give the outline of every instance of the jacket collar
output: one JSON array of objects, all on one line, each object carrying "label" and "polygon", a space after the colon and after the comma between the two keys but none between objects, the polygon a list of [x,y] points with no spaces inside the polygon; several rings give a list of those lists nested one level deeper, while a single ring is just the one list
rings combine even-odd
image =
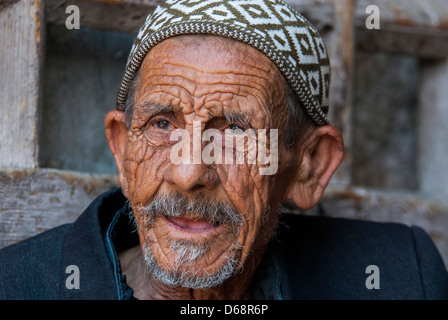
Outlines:
[{"label": "jacket collar", "polygon": [[[114,189],[98,197],[67,230],[64,241],[61,265],[59,294],[61,299],[101,299],[112,300],[118,298],[117,293],[116,284],[114,280],[114,271],[112,263],[108,255],[103,238],[103,233],[117,211],[122,208],[126,200],[122,194],[120,189]],[[78,267],[80,278],[80,289],[67,289],[65,285],[68,275],[65,269],[72,264]]]}]

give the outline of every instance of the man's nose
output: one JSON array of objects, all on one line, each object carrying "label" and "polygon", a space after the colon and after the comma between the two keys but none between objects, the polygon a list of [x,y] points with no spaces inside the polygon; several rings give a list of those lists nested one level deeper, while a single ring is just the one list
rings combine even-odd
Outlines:
[{"label": "man's nose", "polygon": [[170,168],[165,172],[165,181],[170,184],[185,192],[192,191],[198,189],[204,188],[210,190],[214,189],[218,184],[219,180],[216,172],[210,166],[203,163],[199,164],[189,164],[181,163],[179,164],[172,164]]}]

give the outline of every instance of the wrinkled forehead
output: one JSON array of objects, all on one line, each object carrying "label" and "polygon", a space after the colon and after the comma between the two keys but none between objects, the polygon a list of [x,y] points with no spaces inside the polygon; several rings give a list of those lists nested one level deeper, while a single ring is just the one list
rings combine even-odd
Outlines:
[{"label": "wrinkled forehead", "polygon": [[231,73],[244,73],[250,66],[269,77],[277,77],[277,79],[284,79],[280,71],[274,63],[263,53],[251,46],[241,42],[223,37],[211,35],[195,34],[197,35],[185,35],[169,38],[159,43],[153,48],[149,52],[143,61],[142,66],[148,65],[152,60],[156,58],[165,63],[169,62],[176,63],[180,66],[190,66],[195,68],[199,71],[215,71],[218,75],[226,72]]},{"label": "wrinkled forehead", "polygon": [[167,39],[161,42],[149,51],[143,62],[139,72],[139,88],[134,100],[135,106],[173,106],[177,111],[180,107],[186,113],[198,111],[203,108],[221,115],[227,113],[254,115],[258,114],[272,115],[275,108],[282,104],[287,85],[282,74],[271,60],[258,50],[246,44],[218,36],[206,35],[185,35]]}]

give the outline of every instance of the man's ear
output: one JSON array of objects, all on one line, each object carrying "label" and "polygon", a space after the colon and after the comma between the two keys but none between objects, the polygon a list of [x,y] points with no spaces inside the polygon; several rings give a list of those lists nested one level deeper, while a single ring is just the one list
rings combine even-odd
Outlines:
[{"label": "man's ear", "polygon": [[320,200],[332,176],[343,160],[344,152],[343,138],[339,130],[332,126],[328,125],[319,127],[304,140],[298,148],[302,149],[297,154],[301,155],[300,163],[295,177],[291,183],[287,194],[287,198],[293,201],[299,209],[305,210],[315,206]]},{"label": "man's ear", "polygon": [[118,171],[118,175],[119,181],[123,191],[123,193],[127,198],[128,189],[128,185],[127,181],[125,177],[124,164],[124,158],[123,160],[126,145],[127,135],[128,130],[125,121],[124,113],[122,111],[114,110],[109,112],[108,112],[105,118],[105,132],[109,147],[113,155]]}]

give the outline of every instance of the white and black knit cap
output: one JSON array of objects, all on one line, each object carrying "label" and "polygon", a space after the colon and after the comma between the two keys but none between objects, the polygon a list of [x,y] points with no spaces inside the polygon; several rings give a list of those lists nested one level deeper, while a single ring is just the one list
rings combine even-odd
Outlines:
[{"label": "white and black knit cap", "polygon": [[328,55],[322,39],[315,27],[310,24],[302,15],[280,0],[169,0],[157,7],[153,13],[148,16],[137,36],[129,55],[124,75],[119,90],[117,98],[117,109],[124,111],[129,87],[146,55],[158,43],[173,36],[188,34],[209,34],[222,36],[246,43],[256,48],[270,58],[277,66],[296,93],[300,101],[316,124],[324,125],[329,123],[327,116],[329,105],[329,98],[330,68]]}]

